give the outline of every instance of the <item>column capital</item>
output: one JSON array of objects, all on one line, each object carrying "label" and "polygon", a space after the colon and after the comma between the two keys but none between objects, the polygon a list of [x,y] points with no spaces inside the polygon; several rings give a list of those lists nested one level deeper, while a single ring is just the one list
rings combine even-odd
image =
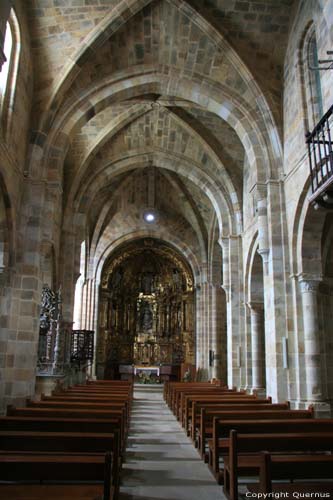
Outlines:
[{"label": "column capital", "polygon": [[259,200],[266,199],[267,195],[267,188],[266,183],[258,182],[252,186],[250,190],[250,192],[253,196],[256,203],[258,203]]},{"label": "column capital", "polygon": [[225,250],[229,245],[231,240],[238,240],[240,237],[240,235],[234,234],[230,234],[228,235],[227,235],[219,237],[218,242],[222,249],[223,250]]},{"label": "column capital", "polygon": [[246,303],[247,306],[251,311],[260,312],[264,310],[264,302],[250,301]]},{"label": "column capital", "polygon": [[304,293],[316,293],[318,290],[319,286],[322,281],[319,277],[307,275],[305,274],[300,274],[298,277],[298,281],[300,285],[301,292]]}]

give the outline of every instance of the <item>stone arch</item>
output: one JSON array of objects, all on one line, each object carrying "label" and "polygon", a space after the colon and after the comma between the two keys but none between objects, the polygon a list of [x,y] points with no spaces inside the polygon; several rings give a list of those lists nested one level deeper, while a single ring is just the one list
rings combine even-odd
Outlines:
[{"label": "stone arch", "polygon": [[[126,155],[126,157],[117,159],[111,163],[101,166],[100,171],[106,173],[103,179],[104,184],[117,174],[136,168],[150,166],[169,169],[187,177],[200,187],[204,189],[214,208],[218,218],[220,233],[229,234],[229,232],[237,232],[241,229],[237,225],[237,221],[234,216],[230,200],[220,192],[225,188],[218,184],[205,173],[200,166],[188,161],[187,158],[172,155],[168,155],[160,151],[132,151],[132,155]],[[83,198],[86,204],[89,199],[87,191],[88,188],[93,198],[100,184],[101,180],[99,176],[95,175],[94,181],[89,180],[82,184],[79,200]],[[82,204],[78,201],[81,213],[85,211]],[[112,165],[112,169],[108,168]]]},{"label": "stone arch", "polygon": [[[94,255],[98,248],[99,240],[102,235],[101,231],[105,224],[113,203],[115,201],[111,198],[104,204],[101,211],[95,226],[95,228],[91,237],[90,246],[90,255]],[[196,234],[198,238],[201,258],[206,261],[206,239],[204,233],[204,229],[200,223],[198,219],[200,215],[193,211],[193,214],[196,221],[198,230]],[[131,181],[130,177],[126,177],[118,186],[118,189],[121,189]],[[169,178],[169,182],[173,184],[176,189],[182,190],[183,186],[179,186],[174,180]],[[136,167],[133,168],[137,171]]]},{"label": "stone arch", "polygon": [[69,137],[74,126],[80,126],[115,100],[146,94],[157,93],[186,100],[215,114],[225,121],[234,129],[243,145],[248,157],[250,166],[256,171],[258,180],[264,180],[276,176],[282,166],[280,141],[272,131],[268,131],[263,119],[258,112],[255,120],[254,118],[255,110],[249,107],[242,97],[235,94],[233,90],[205,79],[202,83],[185,78],[181,78],[169,68],[167,74],[160,74],[157,68],[135,76],[132,70],[121,72],[122,82],[116,75],[111,79],[104,79],[96,89],[96,84],[70,103],[66,103],[63,112],[58,113],[58,118],[54,123],[44,148],[43,169],[47,168],[49,154],[64,142],[64,137]]},{"label": "stone arch", "polygon": [[150,228],[146,230],[142,230],[125,235],[114,242],[111,242],[109,246],[105,249],[103,253],[95,264],[94,269],[95,269],[94,278],[98,284],[100,281],[101,275],[104,264],[109,255],[122,245],[129,242],[147,237],[157,239],[165,242],[174,247],[190,265],[194,277],[195,285],[200,278],[201,272],[201,267],[195,255],[189,247],[184,242],[177,238],[174,234]]},{"label": "stone arch", "polygon": [[332,409],[333,399],[333,337],[332,333],[333,317],[332,310],[333,312],[333,218],[330,212],[326,215],[322,238],[322,261],[323,279],[318,291],[319,292],[318,311],[318,326],[321,336],[322,364],[323,378],[323,393],[327,395],[328,401]]},{"label": "stone arch", "polygon": [[211,328],[210,333],[211,335],[209,349],[213,354],[208,361],[210,364],[210,375],[221,380],[227,380],[227,314],[226,295],[225,291],[222,287],[223,280],[222,271],[223,273],[222,250],[219,240],[219,228],[216,214],[210,228],[209,241],[209,250],[208,269],[207,273],[211,291],[210,297],[210,314]]},{"label": "stone arch", "polygon": [[[80,168],[75,178],[69,197],[69,205],[75,197],[77,191],[91,165],[91,161],[96,155],[98,150],[112,137],[122,128],[137,117],[141,116],[147,112],[147,105],[139,106],[132,117],[127,111],[114,121],[116,122],[114,127],[109,127],[98,136],[94,144],[83,160]],[[215,173],[216,177],[220,178],[223,173],[223,187],[221,184],[221,191],[225,193],[225,198],[230,199],[230,203],[233,207],[233,211],[238,213],[238,221],[241,221],[240,204],[235,186],[234,186],[229,174],[225,167],[215,153],[202,139],[197,132],[188,130],[191,128],[186,123],[179,119],[181,122],[181,126],[194,135],[199,143],[202,143],[202,148],[207,151],[212,160],[216,165],[217,169],[221,170],[219,174]]]},{"label": "stone arch", "polygon": [[322,275],[322,256],[321,237],[325,220],[323,208],[316,210],[313,205],[309,204],[308,199],[310,195],[311,186],[310,174],[304,179],[302,189],[300,189],[300,194],[295,209],[295,213],[293,222],[291,239],[292,257],[292,275],[297,277],[301,275],[310,276],[320,280]]},{"label": "stone arch", "polygon": [[251,376],[252,380],[252,389],[259,390],[264,390],[266,386],[265,373],[265,359],[266,355],[265,342],[265,319],[264,296],[264,273],[262,257],[258,254],[259,246],[259,236],[257,231],[252,240],[248,254],[247,269],[247,294],[248,300],[247,304],[250,314],[247,322],[247,326],[250,331],[250,337],[246,343],[251,345],[251,370],[248,365],[247,370]]},{"label": "stone arch", "polygon": [[[50,109],[54,113],[57,109],[62,96],[66,90],[73,82],[85,61],[113,34],[136,13],[141,10],[147,5],[151,3],[151,0],[122,0],[99,24],[88,36],[70,62],[49,103],[43,122],[47,122],[52,123],[50,119],[46,119],[47,113]],[[166,0],[170,3],[176,6],[184,15],[192,20],[217,46],[222,48],[224,53],[227,54],[233,66],[241,70],[242,77],[245,81],[254,97],[260,109],[260,113],[269,124],[267,136],[272,145],[272,150],[278,155],[279,159],[277,167],[280,168],[282,153],[279,136],[272,113],[264,95],[248,68],[232,47],[218,31],[193,7],[187,1],[181,0]],[[270,159],[275,163],[274,154]]]},{"label": "stone arch", "polygon": [[321,210],[317,210],[305,200],[300,216],[298,232],[297,239],[298,237],[297,259],[298,269],[298,273],[307,276],[311,276],[316,279],[321,280],[323,274],[322,251],[322,240],[321,236],[323,232],[325,218]]},{"label": "stone arch", "polygon": [[41,121],[41,130],[45,131],[48,125],[52,123],[54,116],[57,112],[64,95],[79,73],[86,60],[113,34],[125,23],[153,0],[120,0],[117,6],[111,10],[93,30],[88,34],[86,38],[81,44],[75,55],[70,58],[70,60],[61,76],[60,80],[56,86],[55,90],[48,103],[44,114]]},{"label": "stone arch", "polygon": [[88,298],[88,302],[94,305],[93,306],[90,312],[92,317],[88,321],[89,325],[94,331],[98,332],[98,318],[99,296],[99,285],[104,264],[109,256],[120,247],[127,243],[144,238],[151,238],[165,242],[175,249],[188,263],[192,271],[194,279],[194,284],[200,281],[202,272],[201,267],[195,255],[189,247],[184,242],[180,240],[173,234],[158,230],[147,229],[131,233],[123,236],[116,241],[110,243],[93,267],[94,267],[94,274],[91,278],[92,285],[90,288],[90,292],[93,296]]},{"label": "stone arch", "polygon": [[325,321],[321,322],[320,317],[325,299],[325,285],[323,285],[324,272],[323,251],[323,235],[325,231],[325,222],[326,214],[324,209],[317,210],[307,201],[310,190],[310,179],[306,178],[295,212],[293,239],[293,275],[296,279],[295,286],[295,302],[297,309],[294,315],[294,322],[297,327],[297,332],[294,339],[295,351],[299,358],[295,364],[299,363],[298,371],[299,381],[299,397],[307,401],[321,402],[325,399],[327,392],[325,377],[325,343],[323,339],[323,326]]}]

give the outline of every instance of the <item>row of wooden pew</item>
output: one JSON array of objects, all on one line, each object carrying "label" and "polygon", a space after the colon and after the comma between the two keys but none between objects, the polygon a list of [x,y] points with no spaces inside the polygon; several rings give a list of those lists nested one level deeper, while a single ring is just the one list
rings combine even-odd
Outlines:
[{"label": "row of wooden pew", "polygon": [[223,484],[225,494],[232,500],[238,499],[240,479],[252,493],[297,492],[315,492],[333,495],[333,419],[319,419],[314,417],[314,412],[312,406],[305,410],[291,410],[288,402],[273,404],[270,398],[263,398],[225,387],[217,383],[213,384],[204,382],[182,383],[171,382],[164,385],[164,396],[165,400],[188,434],[192,439],[202,458],[208,465],[219,484]]},{"label": "row of wooden pew", "polygon": [[6,416],[0,417],[0,498],[11,500],[35,499],[60,500],[78,499],[85,500],[117,500],[119,489],[119,477],[128,428],[133,394],[133,384],[126,381],[92,381],[63,390],[54,391],[51,396],[42,396],[40,401],[27,400],[25,408],[8,407]]}]

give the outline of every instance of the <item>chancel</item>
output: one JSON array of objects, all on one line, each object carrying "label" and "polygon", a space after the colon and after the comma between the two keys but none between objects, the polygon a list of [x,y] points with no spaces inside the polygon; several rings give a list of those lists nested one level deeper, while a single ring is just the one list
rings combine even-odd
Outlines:
[{"label": "chancel", "polygon": [[0,498],[22,500],[26,498],[137,499],[222,499],[278,491],[330,493],[332,484],[333,320],[333,0],[0,0]]},{"label": "chancel", "polygon": [[133,374],[132,365],[144,365],[161,366],[162,379],[179,378],[181,374],[181,368],[184,364],[195,366],[194,307],[194,283],[192,271],[179,252],[167,245],[150,238],[144,238],[126,245],[110,256],[104,266],[102,277],[102,285],[100,293],[100,314],[96,364],[98,376],[102,378],[117,374],[123,379],[127,379],[129,374]]}]

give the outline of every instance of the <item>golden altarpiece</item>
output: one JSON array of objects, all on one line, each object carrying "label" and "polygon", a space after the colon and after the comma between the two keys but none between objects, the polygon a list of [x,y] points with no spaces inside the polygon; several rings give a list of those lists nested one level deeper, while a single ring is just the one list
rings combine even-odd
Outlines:
[{"label": "golden altarpiece", "polygon": [[189,267],[171,247],[152,239],[145,239],[131,244],[119,251],[106,262],[103,270],[100,293],[99,326],[97,345],[97,374],[100,378],[104,377],[111,378],[119,376],[119,366],[149,365],[154,366],[179,366],[183,363],[194,365],[195,361],[193,276]]}]

